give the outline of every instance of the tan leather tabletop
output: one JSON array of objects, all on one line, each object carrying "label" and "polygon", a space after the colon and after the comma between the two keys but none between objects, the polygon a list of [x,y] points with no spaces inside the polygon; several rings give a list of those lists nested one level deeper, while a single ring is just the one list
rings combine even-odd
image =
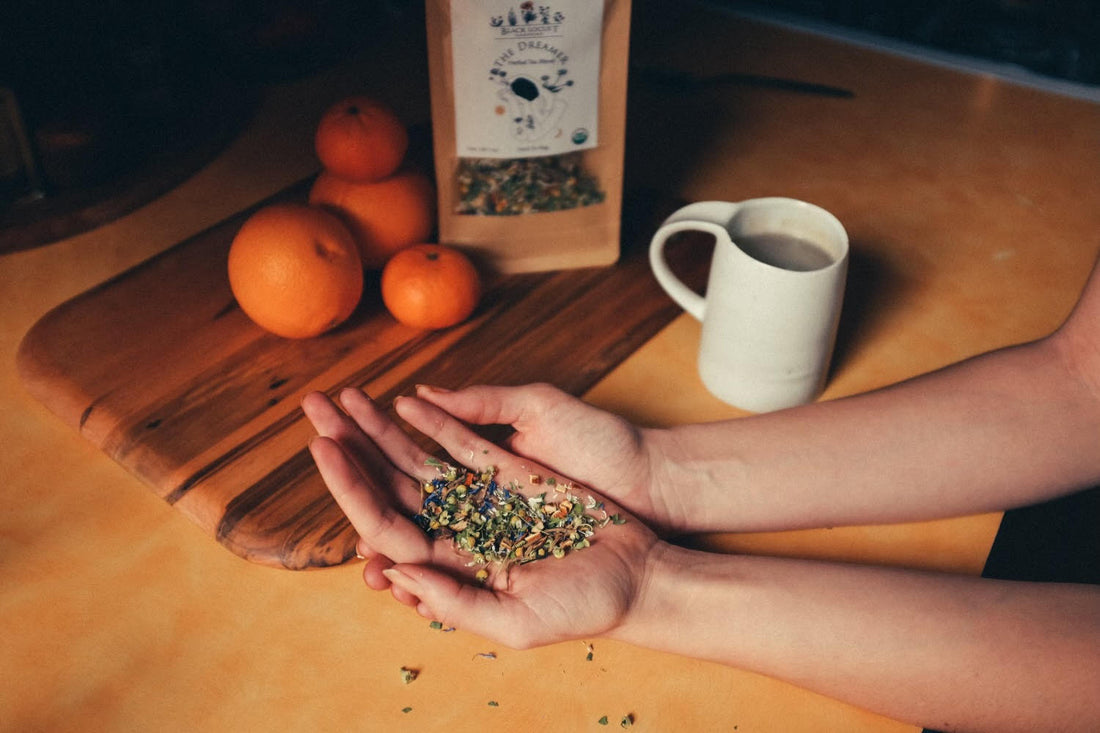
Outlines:
[{"label": "tan leather tabletop", "polygon": [[[578,641],[517,653],[465,632],[438,630],[388,596],[364,589],[358,564],[301,573],[258,566],[226,551],[27,394],[16,373],[15,355],[23,334],[51,308],[316,171],[310,136],[320,110],[343,92],[366,91],[389,101],[411,122],[427,122],[430,103],[399,78],[424,72],[396,36],[387,46],[309,78],[271,86],[250,126],[213,162],[164,196],[110,224],[50,245],[0,257],[0,730],[471,730],[583,731],[633,715],[634,729],[649,731],[910,731],[916,729],[756,674],[597,640]],[[989,349],[1041,336],[1057,326],[1074,302],[1100,246],[1100,106],[703,10],[677,10],[656,40],[635,36],[631,52],[635,67],[686,70],[703,83],[679,90],[636,76],[631,85],[626,187],[688,201],[782,195],[806,199],[833,211],[847,227],[854,248],[848,295],[832,379],[823,400],[890,384]],[[988,515],[909,525],[698,538],[694,543],[714,548],[899,564],[979,574],[1000,516]],[[585,395],[594,403],[651,426],[741,416],[706,393],[694,371],[699,325],[682,315]],[[850,99],[705,81],[730,70],[825,84],[853,91]],[[402,666],[421,672],[409,685],[401,679]]]}]

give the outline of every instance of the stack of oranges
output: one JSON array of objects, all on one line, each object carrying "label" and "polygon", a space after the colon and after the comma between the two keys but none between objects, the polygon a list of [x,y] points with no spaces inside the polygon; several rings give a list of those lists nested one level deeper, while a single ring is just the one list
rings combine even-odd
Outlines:
[{"label": "stack of oranges", "polygon": [[323,167],[310,192],[308,204],[275,204],[259,210],[245,222],[231,245],[228,263],[230,287],[241,308],[260,327],[287,338],[305,338],[318,335],[345,321],[356,310],[365,283],[363,271],[383,269],[381,284],[383,303],[397,320],[416,328],[445,328],[469,318],[481,295],[477,270],[461,251],[428,243],[435,224],[434,189],[427,175],[403,165],[409,142],[408,131],[391,108],[365,96],[353,96],[334,105],[324,113],[315,132],[315,151]]},{"label": "stack of oranges", "polygon": [[434,192],[431,182],[422,172],[402,168],[409,140],[406,128],[390,109],[366,97],[359,96],[347,99],[331,107],[323,116],[316,130],[315,149],[324,169],[313,185],[309,197],[310,203],[337,213],[349,227],[359,246],[366,269],[381,269],[392,255],[407,245],[428,241],[434,226]]}]

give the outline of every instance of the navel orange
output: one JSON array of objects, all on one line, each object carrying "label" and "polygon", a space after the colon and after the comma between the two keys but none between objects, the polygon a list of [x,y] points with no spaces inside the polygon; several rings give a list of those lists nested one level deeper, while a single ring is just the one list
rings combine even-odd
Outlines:
[{"label": "navel orange", "polygon": [[356,308],[363,291],[363,271],[356,244],[346,226],[334,215],[315,207],[289,203],[271,205],[260,209],[247,219],[231,243],[228,258],[228,274],[232,293],[245,314],[259,326],[275,334],[289,338],[305,338],[318,335],[345,321]]},{"label": "navel orange", "polygon": [[359,246],[365,269],[381,269],[392,255],[403,247],[430,240],[435,222],[435,194],[431,181],[424,174],[406,169],[380,181],[368,182],[356,182],[341,178],[327,171],[320,174],[311,189],[308,201],[339,215],[351,231]]},{"label": "navel orange", "polygon": [[360,181],[379,180],[392,174],[402,163],[409,143],[407,130],[395,113],[384,104],[363,95],[356,95],[343,100],[329,107],[319,121],[314,140],[316,153],[325,169],[343,178]]},{"label": "navel orange", "polygon": [[454,248],[433,244],[418,244],[401,250],[390,259],[383,270],[381,280],[381,291],[384,304],[392,315],[403,324],[417,328],[438,329],[455,325],[467,319],[475,310],[481,294],[481,285],[478,273],[472,262],[461,252]]}]

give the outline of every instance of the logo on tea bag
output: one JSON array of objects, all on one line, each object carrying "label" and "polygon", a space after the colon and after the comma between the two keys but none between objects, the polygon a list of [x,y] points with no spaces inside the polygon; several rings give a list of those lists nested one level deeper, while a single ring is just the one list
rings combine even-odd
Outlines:
[{"label": "logo on tea bag", "polygon": [[600,50],[603,3],[590,0],[554,0],[542,3],[501,0],[450,0],[456,147],[463,156],[504,158],[544,156],[587,149],[597,145],[600,78]]},{"label": "logo on tea bag", "polygon": [[554,74],[542,74],[535,78],[523,73],[513,75],[501,68],[490,69],[490,79],[501,87],[497,94],[512,122],[512,136],[520,141],[533,142],[553,131],[559,131],[558,125],[569,104],[559,96],[559,92],[573,85],[573,81],[566,78],[568,71],[564,68],[558,68]]},{"label": "logo on tea bag", "polygon": [[539,5],[536,10],[535,2],[527,0],[519,5],[518,10],[509,6],[505,15],[497,15],[491,16],[489,23],[491,27],[500,29],[501,35],[528,34],[531,30],[540,35],[549,32],[557,32],[557,26],[563,24],[565,17],[561,11],[553,11],[549,5]]}]

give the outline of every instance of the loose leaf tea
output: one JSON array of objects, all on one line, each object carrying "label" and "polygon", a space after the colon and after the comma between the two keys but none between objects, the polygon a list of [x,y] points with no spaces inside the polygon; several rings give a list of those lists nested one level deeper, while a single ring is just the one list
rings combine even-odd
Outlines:
[{"label": "loose leaf tea", "polygon": [[[421,508],[414,518],[417,524],[432,537],[450,539],[456,548],[470,556],[472,565],[501,564],[524,564],[546,558],[561,558],[570,552],[586,548],[597,529],[624,521],[617,515],[609,515],[594,498],[582,499],[572,493],[572,485],[556,483],[552,496],[544,492],[534,496],[523,495],[517,482],[504,485],[497,481],[495,467],[478,470],[458,467],[433,460],[428,462],[437,468],[439,476],[423,482]],[[483,568],[476,577],[482,581],[489,576]],[[589,515],[588,510],[596,512],[601,516]]]},{"label": "loose leaf tea", "polygon": [[488,266],[504,273],[606,265],[618,259],[625,127],[630,0],[547,0],[539,3],[511,0],[426,0],[426,14],[440,241],[468,249]]},{"label": "loose leaf tea", "polygon": [[462,214],[501,215],[519,215],[564,210],[602,203],[605,195],[595,178],[584,171],[576,154],[520,159],[498,159],[484,158],[460,160],[456,178],[459,197],[456,212]]}]

